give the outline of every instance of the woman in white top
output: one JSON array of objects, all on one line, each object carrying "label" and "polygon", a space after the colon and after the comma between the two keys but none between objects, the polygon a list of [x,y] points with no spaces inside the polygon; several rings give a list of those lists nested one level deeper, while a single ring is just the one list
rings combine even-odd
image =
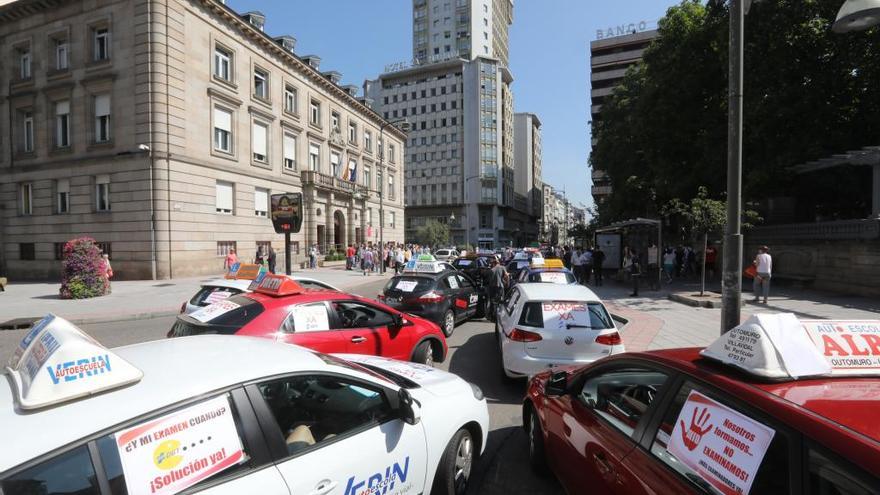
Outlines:
[{"label": "woman in white top", "polygon": [[762,294],[763,296],[763,302],[767,305],[768,299],[772,267],[772,257],[768,254],[769,248],[766,246],[762,246],[758,249],[758,253],[753,263],[756,268],[757,273],[753,280],[754,302],[758,302]]}]

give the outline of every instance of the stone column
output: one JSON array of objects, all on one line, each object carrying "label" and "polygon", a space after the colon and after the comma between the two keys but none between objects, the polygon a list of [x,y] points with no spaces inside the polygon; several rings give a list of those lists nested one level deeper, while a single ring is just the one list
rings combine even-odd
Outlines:
[{"label": "stone column", "polygon": [[326,253],[333,249],[336,242],[335,237],[335,230],[334,215],[335,209],[334,202],[335,196],[333,192],[328,192],[325,216],[326,220],[325,223],[325,233],[327,241]]}]

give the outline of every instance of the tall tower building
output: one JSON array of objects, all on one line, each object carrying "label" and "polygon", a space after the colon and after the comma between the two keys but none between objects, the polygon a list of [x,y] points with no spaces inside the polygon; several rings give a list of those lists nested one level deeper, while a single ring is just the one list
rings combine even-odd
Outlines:
[{"label": "tall tower building", "polygon": [[[530,215],[537,218],[539,222],[543,220],[543,198],[541,123],[537,115],[530,113],[516,113],[514,116],[515,134],[515,193],[526,196],[528,203],[528,210]],[[529,225],[528,233],[537,238],[541,230],[537,224]]]},{"label": "tall tower building", "polygon": [[504,66],[508,65],[509,44],[508,39],[508,29],[513,21],[513,0],[413,0],[413,59],[419,64],[435,62],[452,58],[460,58],[471,60],[479,56],[497,58]]}]

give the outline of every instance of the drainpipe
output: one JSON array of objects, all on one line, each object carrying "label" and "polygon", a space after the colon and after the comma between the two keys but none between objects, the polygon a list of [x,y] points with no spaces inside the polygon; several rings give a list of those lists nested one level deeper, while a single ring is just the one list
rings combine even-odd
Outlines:
[{"label": "drainpipe", "polygon": [[157,280],[157,259],[156,223],[155,200],[154,173],[155,160],[153,153],[154,141],[152,121],[153,112],[152,109],[152,79],[153,75],[152,56],[152,29],[151,8],[152,0],[147,0],[146,4],[147,10],[147,35],[148,39],[147,60],[148,69],[147,84],[148,114],[148,136],[149,144],[146,146],[148,154],[149,166],[149,192],[150,214],[151,273],[151,280]]}]

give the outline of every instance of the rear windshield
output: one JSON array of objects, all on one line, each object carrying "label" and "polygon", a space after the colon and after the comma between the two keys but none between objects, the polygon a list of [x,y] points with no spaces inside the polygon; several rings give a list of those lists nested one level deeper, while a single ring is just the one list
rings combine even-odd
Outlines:
[{"label": "rear windshield", "polygon": [[590,328],[596,330],[614,328],[614,324],[609,314],[602,304],[595,302],[588,303],[580,302],[547,301],[543,302],[528,302],[524,304],[519,323],[521,325],[539,328],[556,328],[560,329],[573,328]]},{"label": "rear windshield", "polygon": [[204,334],[234,334],[245,325],[253,320],[265,310],[262,304],[243,295],[236,295],[227,300],[222,304],[228,304],[229,309],[205,321],[200,321],[199,316],[202,311],[207,311],[207,307],[191,315],[180,315],[172,328],[171,335],[175,337]]},{"label": "rear windshield", "polygon": [[530,273],[529,278],[529,282],[541,282],[565,284],[571,284],[575,282],[573,274],[567,272],[557,271],[545,271],[543,272]]},{"label": "rear windshield", "polygon": [[236,288],[211,286],[203,286],[192,298],[190,301],[191,304],[197,306],[206,306],[220,300],[225,300],[232,296],[237,295],[244,292]]},{"label": "rear windshield", "polygon": [[414,292],[422,292],[430,290],[435,286],[436,280],[426,277],[404,276],[399,276],[391,279],[386,285],[384,289],[386,291],[400,291],[405,293]]}]

